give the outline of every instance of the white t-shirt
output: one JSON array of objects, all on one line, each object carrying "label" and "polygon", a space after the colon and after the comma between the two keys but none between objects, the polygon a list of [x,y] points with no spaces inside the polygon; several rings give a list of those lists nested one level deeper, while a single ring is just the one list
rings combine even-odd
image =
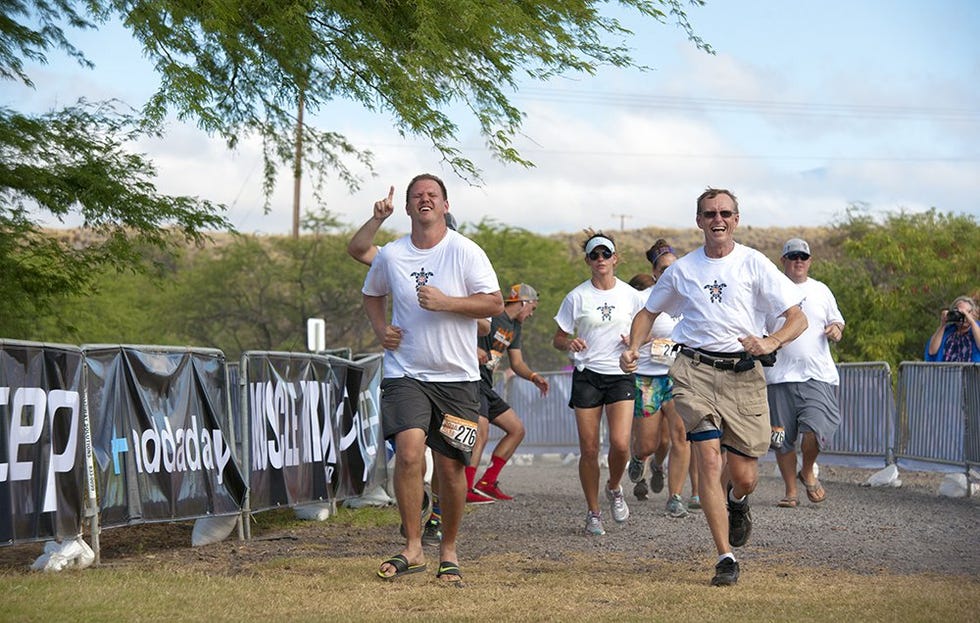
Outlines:
[{"label": "white t-shirt", "polygon": [[688,346],[716,352],[730,353],[743,351],[739,338],[764,335],[765,318],[769,315],[779,315],[801,300],[800,290],[767,257],[752,248],[736,243],[732,252],[720,259],[707,258],[703,246],[680,258],[668,267],[651,290],[645,309],[682,317],[673,330],[673,340]]},{"label": "white t-shirt", "polygon": [[463,297],[478,293],[493,293],[500,289],[493,267],[483,250],[471,240],[449,229],[446,236],[432,249],[419,249],[412,244],[410,236],[405,236],[380,248],[365,279],[362,293],[371,296],[392,296],[392,325],[402,329],[402,341],[395,351],[384,351],[384,378],[408,377],[428,382],[475,381],[480,379],[474,341],[477,331],[477,320],[457,313],[424,310],[418,303],[417,288],[423,285],[434,286],[448,296]]},{"label": "white t-shirt", "polygon": [[555,319],[560,329],[568,334],[583,339],[588,347],[577,353],[569,352],[569,356],[578,371],[586,368],[601,374],[624,374],[619,366],[619,355],[626,349],[622,338],[629,335],[633,317],[642,307],[643,302],[638,291],[628,284],[617,278],[614,287],[608,290],[599,290],[588,280],[577,286],[564,298]]},{"label": "white t-shirt", "polygon": [[[803,298],[801,308],[808,320],[808,327],[799,337],[783,346],[777,354],[776,364],[770,368],[765,368],[765,373],[768,384],[791,382],[804,382],[808,380],[818,380],[834,385],[839,385],[839,374],[830,351],[829,341],[824,332],[825,328],[832,323],[845,323],[833,294],[825,284],[809,277],[804,283],[795,285],[802,291]],[[785,319],[777,316],[770,316],[767,320],[768,333],[776,332],[785,323]]]},{"label": "white t-shirt", "polygon": [[[657,316],[651,329],[650,338],[640,348],[636,374],[644,376],[662,376],[668,374],[670,366],[666,359],[673,357],[673,353],[669,354],[665,350],[670,349],[673,343],[672,332],[677,323],[676,319],[665,313]],[[643,305],[648,299],[653,286],[639,293]],[[655,341],[657,345],[656,353],[660,356],[656,358],[652,355],[652,346]]]}]

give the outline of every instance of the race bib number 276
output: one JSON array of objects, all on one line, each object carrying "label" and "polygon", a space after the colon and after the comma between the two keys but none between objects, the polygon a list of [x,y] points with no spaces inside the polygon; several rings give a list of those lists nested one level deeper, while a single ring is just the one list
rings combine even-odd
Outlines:
[{"label": "race bib number 276", "polygon": [[448,414],[444,414],[443,422],[440,428],[440,432],[447,442],[454,447],[465,452],[471,452],[475,443],[477,435],[477,427],[476,423]]}]

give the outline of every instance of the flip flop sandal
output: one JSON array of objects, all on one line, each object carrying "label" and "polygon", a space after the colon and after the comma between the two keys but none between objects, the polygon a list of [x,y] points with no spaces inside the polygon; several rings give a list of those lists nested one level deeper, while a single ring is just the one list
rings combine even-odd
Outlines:
[{"label": "flip flop sandal", "polygon": [[443,561],[440,562],[436,577],[440,579],[444,576],[456,576],[458,580],[446,580],[446,582],[457,587],[463,587],[462,574],[458,564],[450,561]]},{"label": "flip flop sandal", "polygon": [[818,503],[823,502],[826,498],[826,493],[818,478],[815,483],[811,484],[805,482],[800,471],[798,473],[798,479],[805,487],[808,500],[812,503]]},{"label": "flip flop sandal", "polygon": [[427,565],[424,563],[413,565],[409,564],[407,559],[403,554],[398,554],[386,560],[381,563],[382,568],[386,563],[395,569],[395,573],[389,575],[384,573],[381,568],[378,569],[377,574],[379,578],[389,581],[401,576],[425,571]]},{"label": "flip flop sandal", "polygon": [[799,503],[797,498],[791,498],[787,497],[782,499],[777,503],[777,507],[786,508],[797,508]]}]

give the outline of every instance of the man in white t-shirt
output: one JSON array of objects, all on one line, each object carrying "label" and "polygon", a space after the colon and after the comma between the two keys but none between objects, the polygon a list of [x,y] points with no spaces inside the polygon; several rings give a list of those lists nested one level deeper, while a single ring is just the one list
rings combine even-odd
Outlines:
[{"label": "man in white t-shirt", "polygon": [[[833,294],[825,284],[809,277],[812,256],[807,241],[794,237],[785,243],[781,258],[785,274],[800,288],[802,295],[801,309],[808,319],[808,328],[795,340],[782,349],[774,366],[766,369],[768,400],[772,425],[782,427],[786,433],[781,446],[775,448],[777,461],[785,486],[785,496],[777,505],[792,509],[798,505],[797,484],[801,482],[811,503],[821,503],[826,497],[826,492],[814,472],[814,465],[820,451],[832,438],[840,423],[840,412],[837,393],[839,375],[829,347],[830,341],[839,342],[844,328],[844,320]],[[767,319],[767,329],[774,333],[782,326],[782,319],[772,316]],[[801,469],[798,473],[796,444],[799,436],[802,455]]]},{"label": "man in white t-shirt", "polygon": [[[426,446],[431,447],[439,484],[442,521],[438,578],[450,582],[462,582],[455,545],[466,492],[465,466],[469,463],[479,416],[478,384],[480,376],[473,346],[478,320],[503,312],[503,303],[495,272],[485,253],[473,241],[447,228],[445,216],[450,208],[444,183],[432,174],[421,174],[410,181],[406,194],[406,211],[411,221],[411,233],[378,249],[362,288],[365,312],[384,351],[381,393],[382,428],[386,439],[395,439],[395,493],[406,535],[406,548],[382,563],[376,574],[385,580],[426,570],[418,511],[422,504],[422,468]],[[391,187],[387,197],[376,203],[375,212],[391,212],[395,188]],[[386,301],[390,297],[393,305],[390,324],[386,316]]]},{"label": "man in white t-shirt", "polygon": [[[740,568],[731,549],[746,544],[751,530],[748,496],[757,485],[758,459],[769,451],[770,429],[765,379],[759,362],[803,332],[807,320],[799,308],[800,292],[772,262],[759,252],[735,242],[733,235],[740,219],[736,197],[726,189],[708,189],[697,200],[696,225],[704,232],[704,245],[674,262],[657,281],[644,308],[633,318],[628,349],[620,357],[621,370],[631,372],[637,368],[638,350],[661,312],[681,318],[671,336],[680,348],[671,370],[675,405],[697,450],[701,504],[719,556],[711,585],[722,586],[737,583]],[[785,325],[776,333],[764,336],[764,319],[771,314],[785,317]],[[722,486],[723,467],[728,484],[727,496]]]}]

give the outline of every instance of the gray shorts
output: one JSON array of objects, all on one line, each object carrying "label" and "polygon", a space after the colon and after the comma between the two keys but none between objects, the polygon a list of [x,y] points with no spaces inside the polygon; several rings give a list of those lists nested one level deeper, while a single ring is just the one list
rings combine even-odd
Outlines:
[{"label": "gray shorts", "polygon": [[811,432],[815,435],[820,451],[824,449],[835,434],[841,419],[836,386],[818,380],[812,380],[805,382],[792,382],[769,385],[767,391],[771,424],[783,426],[785,430],[785,440],[783,445],[777,452],[781,454],[794,450],[798,436],[805,432]]},{"label": "gray shorts", "polygon": [[475,423],[479,420],[478,381],[446,382],[426,382],[406,377],[383,379],[381,385],[381,404],[382,428],[385,439],[392,439],[400,432],[414,428],[426,431],[426,445],[434,451],[468,465],[471,453],[460,450],[447,443],[440,431],[444,414],[451,414]]}]

